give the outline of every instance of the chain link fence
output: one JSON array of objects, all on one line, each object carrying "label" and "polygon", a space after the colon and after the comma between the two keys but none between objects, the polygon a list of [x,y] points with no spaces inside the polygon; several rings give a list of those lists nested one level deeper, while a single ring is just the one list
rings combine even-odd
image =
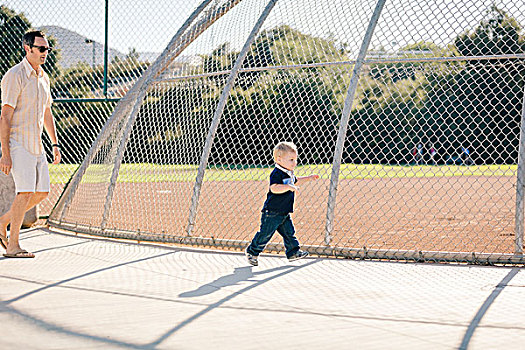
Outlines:
[{"label": "chain link fence", "polygon": [[[64,188],[112,112],[119,99],[124,95],[162,51],[178,28],[199,2],[189,1],[174,3],[160,0],[153,7],[141,1],[98,0],[89,2],[75,0],[66,2],[57,1],[45,2],[36,2],[24,0],[7,0],[0,6],[3,50],[1,54],[0,72],[2,76],[11,67],[19,62],[24,54],[21,43],[22,35],[31,28],[44,31],[55,50],[50,53],[44,68],[51,78],[52,95],[54,100],[53,110],[62,147],[63,165],[50,167],[52,187],[49,197],[39,206],[40,216],[48,216]],[[47,154],[51,154],[50,143],[46,135],[44,142]],[[192,59],[190,57],[180,57],[180,61]]]},{"label": "chain link fence", "polygon": [[[81,4],[66,11],[64,7],[34,9],[39,5],[11,0],[1,8],[34,15],[35,26],[47,24],[41,20],[64,10],[53,24],[82,34],[83,60],[67,69],[60,65],[67,50],[56,57],[57,71],[54,76],[55,113],[67,156],[65,164],[52,169],[54,186],[46,212],[57,202],[48,222],[53,226],[106,236],[243,249],[258,229],[260,214],[273,164],[271,148],[280,140],[294,141],[299,149],[298,176],[316,173],[322,178],[304,185],[297,194],[294,221],[300,243],[313,254],[345,257],[481,263],[523,263],[523,168],[519,162],[524,86],[525,12],[524,1],[317,1],[207,0],[176,5],[160,2],[146,6],[136,1]],[[69,24],[73,12],[87,13],[88,6],[97,20]],[[280,253],[284,249],[279,236],[267,248]],[[131,48],[126,55],[109,57],[124,47]],[[102,33],[107,12],[107,31]],[[62,44],[57,35],[56,48]]]}]

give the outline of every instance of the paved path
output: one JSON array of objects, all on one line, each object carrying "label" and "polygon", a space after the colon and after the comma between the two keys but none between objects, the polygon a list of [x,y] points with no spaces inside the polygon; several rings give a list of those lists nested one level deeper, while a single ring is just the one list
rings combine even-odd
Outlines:
[{"label": "paved path", "polygon": [[37,253],[36,259],[0,259],[0,349],[333,349],[525,349],[525,269],[378,262],[311,258],[292,263],[279,256],[261,256],[259,267],[249,267],[241,253],[223,252],[118,242],[67,235],[43,229],[33,229],[22,233],[22,246]]}]

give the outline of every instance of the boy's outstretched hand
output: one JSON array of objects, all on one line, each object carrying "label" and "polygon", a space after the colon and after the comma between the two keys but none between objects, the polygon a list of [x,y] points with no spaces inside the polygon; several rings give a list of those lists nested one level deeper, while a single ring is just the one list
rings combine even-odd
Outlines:
[{"label": "boy's outstretched hand", "polygon": [[316,180],[320,178],[320,176],[316,174],[311,175],[297,178],[297,180],[295,184],[295,186],[299,186],[303,184],[305,182],[313,180]]}]

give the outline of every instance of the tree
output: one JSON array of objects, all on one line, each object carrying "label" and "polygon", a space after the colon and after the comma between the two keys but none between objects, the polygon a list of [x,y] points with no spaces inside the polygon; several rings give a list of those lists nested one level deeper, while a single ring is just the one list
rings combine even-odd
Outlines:
[{"label": "tree", "polygon": [[[278,140],[287,139],[295,141],[299,146],[304,145],[301,160],[306,163],[321,163],[330,161],[340,111],[333,107],[341,103],[346,84],[338,69],[324,67],[281,71],[268,71],[242,72],[239,76],[229,98],[218,129],[209,161],[211,165],[251,164],[272,163],[269,151]],[[193,164],[199,162],[203,144],[224,84],[224,76],[214,76],[166,84],[164,93],[157,97],[149,99],[142,107],[125,156],[125,161],[136,162],[148,161]],[[264,67],[286,63],[322,62],[326,60],[343,60],[344,54],[327,40],[306,35],[287,27],[277,27],[264,32],[253,42],[242,68]],[[228,43],[224,43],[203,58],[205,72],[229,71],[240,53],[232,50]],[[301,44],[308,47],[308,54],[301,57]],[[288,48],[300,56],[295,56],[285,53]],[[253,150],[264,149],[264,154]]]},{"label": "tree", "polygon": [[[410,163],[410,150],[420,143],[438,148],[442,163],[450,156],[457,155],[462,146],[469,148],[476,163],[515,163],[517,158],[520,118],[525,74],[520,59],[503,59],[495,57],[490,59],[435,63],[394,63],[373,65],[361,77],[355,105],[351,115],[344,157],[346,162],[383,163]],[[495,7],[491,7],[486,18],[473,30],[460,34],[447,48],[440,48],[429,42],[419,42],[408,45],[400,50],[417,58],[418,52],[432,51],[433,56],[492,56],[524,53],[524,38],[521,25],[512,17]]]},{"label": "tree", "polygon": [[[64,144],[68,149],[63,154],[63,163],[79,163],[95,139],[101,127],[113,111],[115,103],[97,102],[82,103],[74,102],[54,103],[53,112],[56,118],[58,131],[61,138],[67,140]],[[103,67],[99,66],[94,69],[86,63],[79,64],[62,72],[56,79],[52,80],[52,92],[55,98],[84,98],[91,97],[94,89],[102,94],[103,83]],[[124,94],[129,87],[148,67],[150,63],[139,62],[135,54],[131,54],[124,60],[115,60],[111,67],[111,76],[109,82],[109,86],[119,93]]]},{"label": "tree", "polygon": [[[386,76],[392,79],[393,82],[407,78],[415,79],[415,73],[423,67],[424,63],[411,62],[409,63],[380,63],[371,65],[370,75],[375,79],[382,79]],[[404,58],[424,58],[429,56],[433,57],[446,56],[451,56],[451,52],[449,52],[445,49],[438,46],[432,42],[419,41],[419,42],[409,44],[400,48],[396,53]]]},{"label": "tree", "polygon": [[[344,162],[402,164],[411,162],[411,149],[420,143],[438,148],[441,163],[450,155],[457,154],[460,147],[469,147],[477,163],[514,163],[516,159],[524,73],[517,59],[496,59],[447,62],[407,62],[366,66],[361,75],[350,119],[343,157]],[[304,152],[300,155],[303,163],[331,163],[340,118],[350,76],[351,66],[323,66],[314,64],[347,60],[341,46],[331,40],[310,36],[287,26],[281,26],[264,31],[252,45],[242,68],[254,68],[281,65],[313,64],[308,68],[259,70],[240,74],[231,92],[218,129],[209,161],[209,165],[267,164],[272,162],[270,153],[252,150],[269,150],[278,141],[286,139],[294,141]],[[213,76],[166,84],[162,93],[148,99],[142,108],[125,159],[133,161],[180,162],[190,164],[198,162],[201,150],[224,84],[225,75]],[[522,53],[524,41],[520,24],[497,8],[492,8],[491,16],[472,31],[461,34],[446,47],[440,47],[431,42],[414,42],[402,48],[404,56],[416,58],[428,55],[446,57],[514,53]],[[225,42],[203,58],[205,72],[229,71],[239,55]],[[484,38],[493,38],[484,49]]]},{"label": "tree", "polygon": [[[269,150],[280,140],[293,140],[303,151],[300,157],[304,163],[325,163],[331,161],[331,155],[337,132],[337,123],[340,116],[340,110],[333,107],[339,105],[346,90],[345,78],[341,74],[340,68],[322,67],[312,67],[290,70],[245,72],[240,75],[232,92],[217,132],[210,158],[210,164],[259,164],[272,163],[270,152],[252,152],[259,149]],[[288,26],[280,26],[265,31],[255,40],[243,65],[244,68],[302,64],[346,60],[345,55],[332,41],[302,33]],[[210,55],[214,62],[231,62],[238,56],[226,51],[220,52],[216,50]],[[233,65],[222,63],[221,67]]]},{"label": "tree", "polygon": [[[13,66],[19,63],[25,55],[22,45],[22,38],[25,33],[31,29],[31,24],[23,13],[18,14],[4,5],[0,5],[0,44],[2,48],[2,60],[0,60],[0,76],[2,76]],[[56,65],[58,53],[52,50],[47,57],[46,64],[42,67],[51,77],[55,77],[58,73],[58,68]],[[55,39],[49,36],[48,41],[52,47],[55,43]]]},{"label": "tree", "polygon": [[421,111],[425,104],[428,83],[425,75],[421,69],[415,70],[412,75],[395,79],[386,67],[383,75],[378,77],[374,67],[370,67],[371,73],[363,74],[360,82],[361,90],[357,92],[356,102],[350,116],[343,160],[348,163],[362,163],[405,164],[410,162],[410,150],[420,139],[422,130],[420,129]]},{"label": "tree", "polygon": [[[515,18],[509,16],[506,12],[493,5],[487,12],[488,19],[482,20],[478,26],[472,31],[467,31],[456,38],[454,44],[460,56],[484,56],[522,53],[524,50],[525,38],[521,34],[522,28]],[[473,61],[476,63],[483,63],[483,61]]]},{"label": "tree", "polygon": [[3,58],[0,62],[0,73],[3,77],[6,71],[16,64],[19,63],[24,56],[24,52],[21,43],[22,36],[31,26],[29,22],[23,14],[17,14],[13,11],[4,5],[0,5],[0,29],[1,33],[0,38],[0,44],[3,49]]},{"label": "tree", "polygon": [[[432,132],[447,153],[454,154],[461,147],[468,147],[474,151],[474,160],[479,163],[516,163],[517,157],[520,119],[525,73],[521,67],[521,59],[502,59],[495,57],[494,59],[474,60],[467,61],[463,66],[449,69],[450,73],[432,81],[424,113],[426,123],[436,126]],[[522,54],[525,50],[525,38],[522,33],[522,27],[517,21],[502,10],[492,5],[488,12],[487,20],[482,20],[474,30],[463,33],[454,40],[454,45],[459,56],[493,56],[509,54]]]}]

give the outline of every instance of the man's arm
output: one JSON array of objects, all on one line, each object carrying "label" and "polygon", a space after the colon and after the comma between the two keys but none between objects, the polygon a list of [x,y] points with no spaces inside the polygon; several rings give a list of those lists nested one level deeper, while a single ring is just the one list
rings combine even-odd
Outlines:
[{"label": "man's arm", "polygon": [[14,108],[7,104],[2,106],[1,110],[0,121],[0,139],[2,155],[0,159],[0,171],[4,172],[7,176],[9,174],[12,166],[12,162],[10,152],[10,147],[9,143],[11,127],[11,123],[14,111]]},{"label": "man's arm", "polygon": [[[46,107],[44,114],[44,127],[50,139],[52,144],[56,145],[58,142],[55,125],[54,118],[51,111],[51,107]],[[61,156],[60,150],[58,146],[53,146],[53,164],[60,164]]]}]

